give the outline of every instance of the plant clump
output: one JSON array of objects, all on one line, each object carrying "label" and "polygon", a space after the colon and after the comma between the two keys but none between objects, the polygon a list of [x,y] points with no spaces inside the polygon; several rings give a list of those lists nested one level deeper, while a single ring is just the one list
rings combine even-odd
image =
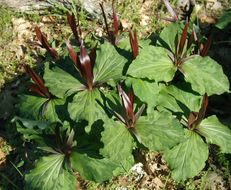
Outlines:
[{"label": "plant clump", "polygon": [[77,184],[74,172],[78,172],[83,179],[102,182],[129,171],[135,163],[136,158],[134,152],[143,150],[161,153],[171,171],[171,177],[179,183],[195,176],[204,168],[209,155],[209,144],[216,144],[222,153],[231,153],[231,131],[229,127],[220,122],[216,115],[210,115],[206,113],[210,96],[229,93],[229,81],[219,64],[207,55],[212,42],[210,36],[205,44],[199,33],[188,19],[180,21],[171,8],[169,4],[166,4],[174,19],[172,23],[165,27],[155,39],[149,39],[138,40],[136,30],[130,29],[129,33],[119,34],[121,24],[113,6],[113,20],[112,29],[109,28],[105,14],[104,15],[107,37],[99,37],[89,44],[82,38],[80,25],[74,14],[68,13],[67,20],[75,37],[69,41],[59,51],[52,47],[39,27],[35,28],[36,34],[41,46],[47,50],[48,54],[39,73],[28,66],[24,65],[25,70],[32,80],[28,86],[29,91],[20,95],[20,102],[17,106],[17,116],[12,120],[25,141],[33,142],[40,150],[39,158],[32,169],[25,174],[25,189],[42,189],[46,190],[55,189],[76,189]]}]

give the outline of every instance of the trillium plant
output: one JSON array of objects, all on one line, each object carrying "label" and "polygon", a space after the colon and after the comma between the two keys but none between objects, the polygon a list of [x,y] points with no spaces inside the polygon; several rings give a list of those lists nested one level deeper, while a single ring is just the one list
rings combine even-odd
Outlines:
[{"label": "trillium plant", "polygon": [[179,182],[195,176],[205,167],[209,154],[209,144],[216,144],[222,153],[231,153],[231,131],[229,127],[221,123],[216,115],[208,114],[206,110],[209,106],[209,96],[229,93],[229,82],[220,65],[207,55],[212,42],[211,37],[205,41],[189,21],[180,21],[176,15],[172,15],[174,22],[167,25],[155,39],[138,39],[136,31],[132,30],[120,36],[121,26],[113,5],[113,20],[112,29],[108,27],[107,19],[103,11],[107,37],[98,38],[90,44],[83,39],[79,23],[73,14],[67,14],[67,20],[73,33],[73,38],[59,48],[52,47],[41,29],[36,26],[35,30],[40,46],[47,50],[47,58],[39,70],[32,69],[28,65],[24,65],[25,71],[31,79],[28,85],[28,91],[20,95],[20,102],[17,107],[18,113],[13,120],[16,124],[18,132],[22,135],[23,140],[33,143],[38,149],[39,158],[25,175],[25,189],[37,189],[50,190],[68,189],[73,190],[77,188],[76,171],[84,179],[102,182],[110,179],[114,176],[128,172],[135,163],[134,150],[145,150],[161,153],[171,171],[172,178]]}]

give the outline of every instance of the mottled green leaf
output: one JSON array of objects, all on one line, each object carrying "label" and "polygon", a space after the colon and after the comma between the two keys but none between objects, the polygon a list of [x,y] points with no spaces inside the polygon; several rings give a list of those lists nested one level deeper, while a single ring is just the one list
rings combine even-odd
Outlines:
[{"label": "mottled green leaf", "polygon": [[152,82],[147,81],[135,78],[128,78],[126,81],[126,83],[130,83],[132,85],[134,92],[135,95],[142,101],[146,103],[147,103],[148,107],[148,112],[150,112],[157,104],[157,99],[159,92],[159,87],[157,83],[152,81]]},{"label": "mottled green leaf", "polygon": [[184,131],[182,127],[179,122],[175,119],[174,119],[172,115],[167,112],[165,112],[159,113],[155,111],[153,115],[149,115],[149,117],[140,117],[135,126],[135,127],[137,134],[140,138],[141,143],[153,151],[160,151],[165,150],[174,146],[181,142],[184,137]]},{"label": "mottled green leaf", "polygon": [[105,113],[103,109],[98,102],[99,102],[103,103],[102,96],[101,98],[100,91],[97,89],[95,89],[91,91],[86,90],[78,93],[73,97],[73,101],[72,102],[68,104],[68,111],[70,115],[70,116],[73,120],[78,121],[82,119],[84,119],[88,121],[90,125],[96,121],[96,120],[101,119],[105,116]]},{"label": "mottled green leaf", "polygon": [[56,66],[51,69],[49,69],[49,65],[46,65],[45,67],[45,71],[44,76],[45,84],[48,88],[51,93],[57,97],[63,98],[66,94],[69,95],[73,93],[77,92],[83,89],[83,84],[76,78],[67,72]]},{"label": "mottled green leaf", "polygon": [[93,158],[90,157],[85,154],[83,154],[76,152],[72,152],[70,160],[71,158],[72,167],[77,171],[78,171],[83,178],[88,180],[92,180],[97,182],[101,182],[109,179],[112,178],[113,174],[113,172],[118,166],[108,159],[106,158],[101,159]]},{"label": "mottled green leaf", "polygon": [[29,95],[21,95],[20,97],[20,101],[18,105],[17,106],[19,110],[20,114],[20,116],[23,116],[27,118],[34,118],[36,119],[40,117],[40,113],[39,115],[42,105],[49,99],[42,97],[35,96]]},{"label": "mottled green leaf", "polygon": [[15,116],[12,121],[12,122],[16,122],[18,121],[22,122],[22,123],[25,127],[30,128],[38,127],[40,129],[44,129],[48,127],[50,123],[48,121],[38,120],[33,120],[22,118]]},{"label": "mottled green leaf", "polygon": [[65,104],[65,100],[63,99],[51,99],[48,103],[44,111],[46,113],[44,113],[46,118],[51,122],[55,122],[60,121],[59,116],[57,113],[57,108],[55,107]]},{"label": "mottled green leaf", "polygon": [[32,119],[46,119],[52,121],[50,122],[54,122],[59,121],[59,119],[56,110],[56,106],[61,105],[62,105],[66,102],[65,101],[64,99],[49,99],[42,97],[35,96],[29,95],[21,95],[20,98],[20,102],[18,106],[20,114],[20,116]]},{"label": "mottled green leaf", "polygon": [[192,92],[188,92],[178,88],[176,86],[170,85],[171,86],[162,87],[162,88],[158,97],[158,104],[173,112],[177,112],[184,113],[187,117],[191,111],[199,111],[201,105],[201,101],[202,97],[198,95],[193,94]]},{"label": "mottled green leaf", "polygon": [[42,136],[43,134],[43,130],[48,128],[50,123],[46,121],[34,120],[27,119],[18,117],[14,117],[12,121],[16,123],[17,131],[23,135],[23,139],[28,141],[33,140],[39,144],[41,146],[47,145],[46,144]]},{"label": "mottled green leaf", "polygon": [[207,143],[215,144],[218,145],[223,153],[231,153],[231,129],[221,123],[220,122],[217,118],[216,116],[210,116],[202,121],[199,126],[196,127],[197,131],[206,138]]},{"label": "mottled green leaf", "polygon": [[110,120],[104,124],[104,130],[101,134],[102,136],[101,140],[104,144],[104,146],[100,151],[100,153],[105,157],[107,157],[116,162],[126,170],[129,170],[134,162],[132,151],[135,146],[133,138],[128,130],[123,123],[118,122],[116,121]]},{"label": "mottled green leaf", "polygon": [[229,92],[229,83],[228,79],[225,74],[224,74],[221,66],[215,61],[209,57],[194,56],[194,57],[185,62],[182,66],[184,77],[185,75],[185,80],[190,83],[191,83],[192,89],[204,96],[205,92],[209,95],[216,94],[221,94],[225,92]]},{"label": "mottled green leaf", "polygon": [[204,168],[205,164],[205,162],[208,158],[208,147],[206,143],[203,140],[197,133],[190,131],[186,130],[186,138],[188,139],[181,143],[170,150],[165,151],[164,156],[164,158],[167,162],[169,166],[172,171],[172,176],[174,180],[179,181],[184,181],[189,178],[191,178],[195,176]]},{"label": "mottled green leaf", "polygon": [[158,45],[160,45],[174,52],[175,50],[175,38],[177,34],[178,36],[178,42],[184,27],[184,24],[181,22],[175,22],[170,24],[161,31],[160,35],[160,39],[158,41]]},{"label": "mottled green leaf", "polygon": [[30,173],[26,175],[25,179],[26,181],[25,190],[32,190],[30,189],[37,190],[63,190],[63,189],[67,190],[71,190],[76,189],[76,179],[74,175],[63,167],[64,157],[64,155],[60,154],[56,154],[44,157],[43,157],[37,161],[35,168],[30,171]]},{"label": "mottled green leaf", "polygon": [[121,78],[123,69],[125,64],[127,61],[127,59],[119,54],[116,50],[114,46],[109,43],[104,43],[106,44],[101,45],[98,51],[97,52],[96,63],[95,63],[93,71],[94,75],[94,81],[100,82],[101,83],[108,82],[109,79],[117,80]]},{"label": "mottled green leaf", "polygon": [[174,76],[177,69],[174,65],[170,58],[168,57],[167,50],[160,47],[148,46],[142,49],[141,49],[139,54],[129,67],[128,71],[128,75],[139,78],[147,78],[152,80],[168,82],[172,80]]}]

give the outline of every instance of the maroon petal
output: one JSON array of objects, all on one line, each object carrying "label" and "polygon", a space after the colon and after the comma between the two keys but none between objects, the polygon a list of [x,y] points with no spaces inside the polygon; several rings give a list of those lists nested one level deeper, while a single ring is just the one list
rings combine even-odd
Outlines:
[{"label": "maroon petal", "polygon": [[176,34],[174,42],[175,48],[175,54],[177,54],[179,43],[178,34]]},{"label": "maroon petal", "polygon": [[196,35],[194,33],[196,32],[192,31],[187,43],[187,51],[191,46],[193,42],[195,42],[194,36]]},{"label": "maroon petal", "polygon": [[197,121],[196,120],[195,125],[199,125],[205,116],[205,114],[208,104],[208,97],[206,93],[205,94],[203,97],[203,99],[200,110],[199,111]]},{"label": "maroon petal", "polygon": [[[129,119],[132,119],[130,120],[134,121],[134,116],[133,107],[133,103],[129,97],[125,92],[119,84],[118,86],[118,90],[120,95],[122,99],[123,105],[125,109],[127,115]],[[130,93],[130,97],[133,96],[135,95],[133,94],[132,96]]]},{"label": "maroon petal", "polygon": [[192,129],[193,125],[197,119],[198,115],[198,112],[191,112],[188,118],[188,128],[191,129]]},{"label": "maroon petal", "polygon": [[98,44],[95,45],[95,46],[91,51],[89,55],[91,61],[92,67],[93,68],[95,64],[96,58],[96,52]]},{"label": "maroon petal", "polygon": [[134,92],[132,87],[128,93],[128,96],[131,103],[132,109],[131,107],[132,111],[134,109],[133,104],[134,106]]},{"label": "maroon petal", "polygon": [[114,32],[114,36],[117,36],[118,34],[120,23],[119,18],[116,13],[115,11],[114,4],[114,0],[112,4],[113,16],[113,24]]},{"label": "maroon petal", "polygon": [[205,56],[207,55],[212,43],[212,36],[210,35],[207,40],[205,44],[203,45],[203,49],[201,51],[200,55],[204,57]]},{"label": "maroon petal", "polygon": [[73,12],[72,15],[69,13],[67,13],[67,20],[75,37],[78,43],[79,44],[80,44],[80,40],[79,35],[77,29],[77,27],[75,17]]},{"label": "maroon petal", "polygon": [[51,94],[50,93],[48,90],[48,89],[44,84],[43,80],[35,73],[33,69],[31,69],[28,65],[24,65],[25,70],[27,74],[31,76],[32,79],[39,88],[41,92],[45,95],[47,96],[45,97],[50,97]]},{"label": "maroon petal", "polygon": [[53,48],[52,48],[48,42],[46,37],[45,36],[41,31],[39,27],[36,26],[35,29],[36,35],[42,46],[43,47],[47,50],[54,59],[58,59],[59,57],[57,51]]},{"label": "maroon petal", "polygon": [[184,49],[185,41],[186,43],[188,28],[188,21],[186,21],[185,28],[184,26],[183,32],[181,36],[179,47],[178,51],[178,55],[181,56]]},{"label": "maroon petal", "polygon": [[46,97],[46,95],[41,91],[39,86],[36,84],[32,84],[29,86],[29,90],[34,92],[41,96]]},{"label": "maroon petal", "polygon": [[87,50],[84,45],[83,42],[84,41],[81,41],[80,52],[80,59],[81,67],[83,71],[84,77],[87,83],[89,88],[92,89],[93,85],[93,70],[90,58],[87,52]]},{"label": "maroon petal", "polygon": [[68,41],[66,41],[66,45],[68,49],[69,53],[70,56],[72,60],[80,72],[81,73],[82,73],[82,69],[79,58],[78,59],[78,54],[76,53],[74,49]]},{"label": "maroon petal", "polygon": [[136,113],[135,116],[135,123],[137,121],[142,114],[145,108],[145,104],[143,104]]},{"label": "maroon petal", "polygon": [[138,56],[139,52],[138,41],[136,33],[136,31],[134,31],[134,32],[130,30],[129,32],[129,36],[130,42],[132,48],[133,56],[134,59]]},{"label": "maroon petal", "polygon": [[203,97],[203,99],[200,110],[198,111],[200,112],[191,112],[188,119],[188,126],[189,128],[193,128],[199,125],[205,116],[206,111],[208,104],[208,97],[206,93],[205,94]]}]

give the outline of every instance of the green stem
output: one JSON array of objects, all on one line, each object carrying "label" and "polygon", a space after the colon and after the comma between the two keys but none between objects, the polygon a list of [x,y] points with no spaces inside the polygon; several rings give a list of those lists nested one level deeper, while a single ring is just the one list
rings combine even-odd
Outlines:
[{"label": "green stem", "polygon": [[16,167],[14,163],[10,161],[10,162],[12,165],[17,171],[20,175],[21,176],[23,177],[23,175],[20,170]]}]

